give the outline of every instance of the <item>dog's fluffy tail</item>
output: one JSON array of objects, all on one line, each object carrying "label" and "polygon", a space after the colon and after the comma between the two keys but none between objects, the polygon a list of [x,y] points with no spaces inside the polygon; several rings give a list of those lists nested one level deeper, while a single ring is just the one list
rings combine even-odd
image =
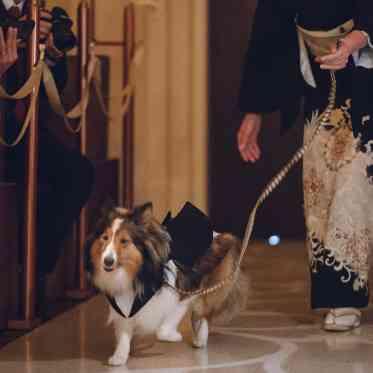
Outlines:
[{"label": "dog's fluffy tail", "polygon": [[[218,325],[225,324],[229,322],[243,310],[246,308],[250,287],[250,282],[248,274],[247,267],[242,266],[238,275],[237,281],[233,283],[228,282],[223,288],[209,295],[201,297],[197,302],[195,309],[197,317],[206,317],[211,322]],[[203,279],[202,286],[207,287],[215,285],[228,277],[235,268],[241,249],[241,243],[237,238],[230,234],[221,234],[215,238],[212,245],[210,254],[204,258],[199,264],[199,271],[207,274]]]}]

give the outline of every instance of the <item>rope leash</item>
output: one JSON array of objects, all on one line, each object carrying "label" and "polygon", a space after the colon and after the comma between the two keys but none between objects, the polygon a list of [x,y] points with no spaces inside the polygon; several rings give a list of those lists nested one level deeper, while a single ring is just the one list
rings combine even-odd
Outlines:
[{"label": "rope leash", "polygon": [[308,142],[301,147],[293,156],[290,160],[272,179],[267,185],[259,197],[253,209],[250,214],[246,228],[239,258],[232,273],[220,282],[211,287],[198,289],[194,291],[186,291],[177,287],[171,286],[171,287],[180,294],[188,297],[197,296],[205,296],[217,291],[229,283],[233,283],[237,280],[242,262],[247,251],[252,234],[255,222],[256,214],[259,208],[269,196],[281,183],[292,169],[303,157],[312,145],[314,140],[320,132],[323,127],[329,122],[331,115],[336,103],[336,96],[337,84],[334,71],[330,71],[331,85],[328,100],[328,104],[324,112],[320,117],[318,125]]}]

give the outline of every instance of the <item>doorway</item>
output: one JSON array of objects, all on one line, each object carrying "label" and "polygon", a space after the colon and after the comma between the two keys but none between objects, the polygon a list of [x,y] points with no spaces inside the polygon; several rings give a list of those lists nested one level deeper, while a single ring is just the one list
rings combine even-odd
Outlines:
[{"label": "doorway", "polygon": [[[229,231],[242,236],[249,214],[266,183],[275,175],[302,143],[302,135],[303,129],[301,124],[296,126],[284,136],[280,136],[279,118],[275,113],[265,118],[260,141],[262,150],[262,158],[256,165],[245,164],[240,158],[236,145],[236,133],[241,119],[237,105],[242,67],[256,8],[256,0],[237,0],[233,1],[217,0],[210,0],[209,5],[209,173],[209,198],[210,214],[217,230],[222,231]],[[258,213],[254,234],[255,239],[266,239],[274,234],[286,239],[303,239],[305,235],[304,217],[302,207],[303,202],[302,185],[302,169],[298,165],[275,192],[268,199]]]}]

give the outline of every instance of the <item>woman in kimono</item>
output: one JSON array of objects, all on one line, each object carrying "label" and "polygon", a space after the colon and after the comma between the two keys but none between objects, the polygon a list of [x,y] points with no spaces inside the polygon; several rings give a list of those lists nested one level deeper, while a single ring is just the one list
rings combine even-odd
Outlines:
[{"label": "woman in kimono", "polygon": [[[369,301],[368,279],[370,258],[373,242],[373,104],[373,2],[366,0],[259,0],[249,49],[246,58],[240,96],[240,109],[245,115],[238,133],[238,147],[244,161],[256,162],[260,156],[258,138],[264,113],[280,111],[283,131],[294,122],[299,112],[300,102],[304,102],[305,124],[304,142],[309,141],[317,128],[321,127],[303,161],[304,202],[311,278],[311,308],[329,310],[324,321],[324,330],[345,331],[360,326],[361,308],[366,307]],[[331,70],[335,73],[337,87],[335,105],[326,123],[321,120],[330,100]]]}]

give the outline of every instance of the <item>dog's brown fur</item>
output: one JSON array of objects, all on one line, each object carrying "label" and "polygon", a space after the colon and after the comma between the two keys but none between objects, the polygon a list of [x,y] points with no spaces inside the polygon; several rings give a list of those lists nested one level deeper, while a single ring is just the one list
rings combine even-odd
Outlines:
[{"label": "dog's brown fur", "polygon": [[[193,304],[192,313],[192,318],[195,320],[205,318],[210,322],[214,324],[225,324],[232,320],[239,312],[245,309],[247,302],[250,284],[247,268],[242,267],[237,277],[237,281],[233,283],[229,281],[220,289],[207,295],[198,297]],[[200,276],[199,288],[208,288],[213,286],[228,278],[234,269],[240,253],[241,247],[240,241],[234,236],[225,232],[215,238],[209,251],[206,256],[202,257],[196,264],[193,272]],[[178,282],[181,287],[183,282],[188,283],[185,279],[180,278]]]},{"label": "dog's brown fur", "polygon": [[[160,272],[169,259],[169,248],[170,238],[162,225],[154,218],[151,205],[147,204],[132,211],[127,210],[117,211],[112,215],[111,222],[116,218],[120,217],[123,221],[118,232],[115,245],[119,260],[118,265],[124,266],[137,285],[137,291],[141,291],[141,282],[159,280],[151,274]],[[230,234],[225,233],[216,237],[206,255],[199,260],[192,269],[178,271],[177,286],[185,290],[195,290],[201,287],[205,288],[215,285],[228,277],[234,269],[239,256],[241,247],[240,242],[237,238]],[[209,295],[197,297],[192,306],[192,314],[193,320],[206,319],[210,322],[220,324],[228,322],[241,311],[245,308],[248,297],[250,283],[247,268],[241,268],[236,283],[228,282],[224,287]],[[90,251],[90,259],[96,273],[101,270],[101,257],[106,240],[110,239],[112,234],[109,223],[95,239]],[[135,279],[141,275],[145,265],[149,266],[148,270],[141,279]]]}]

